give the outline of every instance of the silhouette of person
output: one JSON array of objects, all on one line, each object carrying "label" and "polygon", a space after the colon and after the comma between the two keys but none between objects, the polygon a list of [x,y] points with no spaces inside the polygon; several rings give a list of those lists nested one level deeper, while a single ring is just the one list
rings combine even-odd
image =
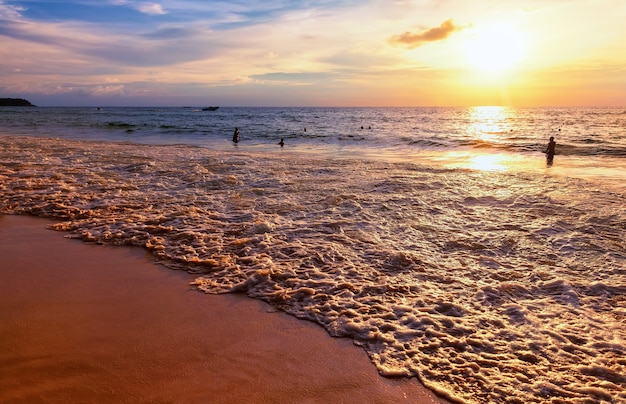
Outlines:
[{"label": "silhouette of person", "polygon": [[549,142],[545,151],[548,164],[551,165],[553,162],[554,157],[555,153],[556,141],[555,143],[554,137],[550,137]]},{"label": "silhouette of person", "polygon": [[232,140],[234,143],[238,143],[239,141],[239,130],[237,126],[234,131]]},{"label": "silhouette of person", "polygon": [[279,144],[282,148],[283,147],[285,143],[284,142],[283,138],[282,137],[278,143],[278,146]]}]

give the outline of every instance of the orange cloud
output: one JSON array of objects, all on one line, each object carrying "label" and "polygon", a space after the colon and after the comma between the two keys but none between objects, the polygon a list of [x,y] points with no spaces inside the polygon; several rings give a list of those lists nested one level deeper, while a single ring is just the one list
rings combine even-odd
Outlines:
[{"label": "orange cloud", "polygon": [[462,29],[462,27],[456,27],[451,19],[445,21],[438,27],[427,29],[416,33],[406,32],[400,35],[396,35],[390,38],[390,42],[395,45],[402,45],[412,49],[423,45],[424,43],[438,41],[446,39],[451,33]]}]

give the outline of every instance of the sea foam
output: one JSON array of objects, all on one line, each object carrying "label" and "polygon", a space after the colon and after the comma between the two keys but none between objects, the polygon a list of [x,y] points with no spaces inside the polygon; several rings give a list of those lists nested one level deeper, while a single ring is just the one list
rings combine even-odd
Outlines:
[{"label": "sea foam", "polygon": [[263,300],[288,313],[320,324],[333,336],[350,338],[363,347],[383,376],[414,376],[442,395],[465,402],[543,403],[626,402],[626,230],[625,189],[592,181],[530,172],[491,172],[382,161],[323,159],[288,153],[276,155],[235,152],[228,153],[187,146],[147,146],[39,138],[0,136],[0,212],[38,215],[60,219],[52,228],[68,232],[68,236],[98,243],[145,247],[164,265],[199,274],[193,285],[208,293],[240,292]]}]

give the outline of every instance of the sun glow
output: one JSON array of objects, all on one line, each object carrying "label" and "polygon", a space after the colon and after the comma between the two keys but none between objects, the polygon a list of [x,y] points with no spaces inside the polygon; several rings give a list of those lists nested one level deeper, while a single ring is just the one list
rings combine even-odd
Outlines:
[{"label": "sun glow", "polygon": [[514,66],[523,59],[525,49],[524,38],[522,34],[506,24],[497,24],[480,28],[476,28],[473,33],[464,46],[467,58],[470,64],[477,69],[488,72],[502,72]]},{"label": "sun glow", "polygon": [[475,139],[483,142],[494,143],[498,143],[501,137],[507,135],[512,129],[510,122],[514,117],[511,109],[500,106],[476,106],[468,109],[468,119],[470,123],[467,130],[474,135]]}]

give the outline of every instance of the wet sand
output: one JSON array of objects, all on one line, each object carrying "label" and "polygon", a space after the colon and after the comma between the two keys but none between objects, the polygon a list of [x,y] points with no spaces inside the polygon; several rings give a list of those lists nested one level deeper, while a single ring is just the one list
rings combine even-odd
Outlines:
[{"label": "wet sand", "polygon": [[0,215],[0,403],[41,402],[54,403],[77,402],[197,402],[314,403],[318,402],[371,403],[401,402],[420,403],[446,403],[413,379],[389,379],[380,376],[364,351],[347,340],[332,338],[318,326],[272,310],[267,304],[238,295],[206,295],[190,288],[191,274],[166,269],[153,263],[148,253],[140,248],[98,246],[63,238],[64,234],[45,229],[50,221],[34,217]]}]

